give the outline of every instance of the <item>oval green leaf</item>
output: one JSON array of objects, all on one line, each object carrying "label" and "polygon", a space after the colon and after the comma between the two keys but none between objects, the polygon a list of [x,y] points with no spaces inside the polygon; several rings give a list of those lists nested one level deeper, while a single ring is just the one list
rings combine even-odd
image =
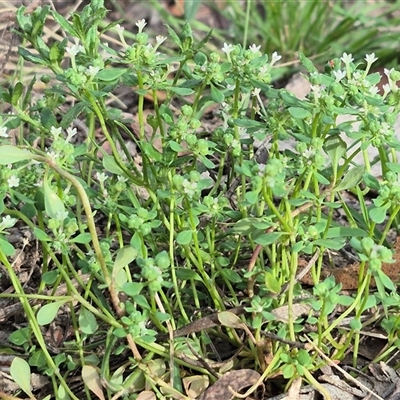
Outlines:
[{"label": "oval green leaf", "polygon": [[114,263],[113,270],[113,274],[114,276],[122,269],[129,264],[137,257],[138,253],[136,249],[131,246],[126,246],[120,249],[119,249]]},{"label": "oval green leaf", "polygon": [[34,398],[31,389],[31,372],[29,364],[23,359],[19,357],[15,357],[11,364],[10,370],[10,374],[17,385],[32,399]]},{"label": "oval green leaf", "polygon": [[177,243],[181,245],[187,245],[191,242],[193,233],[192,232],[191,230],[186,230],[179,233],[176,238]]},{"label": "oval green leaf", "polygon": [[6,165],[25,160],[28,160],[33,158],[33,154],[26,150],[21,149],[15,146],[7,145],[2,145],[4,146],[0,146],[0,165]]},{"label": "oval green leaf", "polygon": [[45,210],[50,217],[55,219],[59,218],[65,213],[65,209],[63,201],[59,198],[57,194],[53,191],[46,180],[43,183],[43,189],[45,205]]},{"label": "oval green leaf", "polygon": [[65,304],[66,300],[62,300],[60,301],[52,302],[42,306],[38,312],[37,317],[37,321],[39,325],[46,325],[52,322],[56,316],[60,307],[64,304]]}]

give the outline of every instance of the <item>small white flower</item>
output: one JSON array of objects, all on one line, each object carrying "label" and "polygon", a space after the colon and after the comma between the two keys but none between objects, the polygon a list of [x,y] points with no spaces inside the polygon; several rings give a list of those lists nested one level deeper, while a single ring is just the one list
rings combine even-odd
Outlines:
[{"label": "small white flower", "polygon": [[119,24],[118,23],[115,27],[115,30],[116,28],[118,34],[120,35],[124,33],[123,32],[125,28],[123,27]]},{"label": "small white flower", "polygon": [[[234,148],[238,148],[240,147],[240,143],[237,139],[233,139],[231,143],[231,147]],[[215,200],[217,200],[216,197]]]},{"label": "small white flower", "polygon": [[261,47],[261,45],[257,46],[254,44],[252,44],[249,48],[249,50],[253,52],[254,53],[258,53]]},{"label": "small white flower", "polygon": [[379,59],[375,56],[375,53],[370,53],[372,54],[367,55],[369,54],[366,55],[365,59],[369,65],[370,65]]},{"label": "small white flower", "polygon": [[68,127],[66,131],[67,131],[67,137],[66,141],[69,143],[73,136],[74,137],[77,133],[77,129],[75,128]]},{"label": "small white flower", "polygon": [[336,82],[339,82],[346,76],[346,72],[341,70],[336,71],[335,69],[333,72],[333,74],[335,77]]},{"label": "small white flower", "polygon": [[143,28],[147,25],[147,21],[146,23],[145,19],[140,19],[142,20],[138,20],[135,25],[138,27],[138,30],[140,34],[143,30]]},{"label": "small white flower", "polygon": [[348,65],[350,63],[355,59],[353,58],[351,53],[349,54],[348,54],[344,52],[342,58],[341,56],[341,60],[345,63],[344,64]]},{"label": "small white flower", "polygon": [[275,51],[272,55],[270,65],[272,66],[283,57],[276,52]]},{"label": "small white flower", "polygon": [[108,177],[106,174],[102,172],[102,173],[97,172],[96,175],[96,177],[101,184],[103,184],[105,182]]},{"label": "small white flower", "polygon": [[391,90],[390,85],[388,84],[384,84],[382,87],[382,88],[384,92],[383,97],[385,98],[389,93]]},{"label": "small white flower", "polygon": [[128,178],[121,176],[117,176],[117,180],[120,182],[124,182],[123,183],[128,181]]},{"label": "small white flower", "polygon": [[67,47],[66,49],[67,53],[71,55],[71,56],[75,56],[80,52],[84,52],[85,49],[84,48],[82,45],[77,45],[75,44],[70,47]]},{"label": "small white flower", "polygon": [[227,84],[227,89],[231,91],[235,90],[235,87],[237,87],[233,84]]},{"label": "small white flower", "polygon": [[88,75],[92,78],[94,78],[95,75],[100,71],[100,67],[96,66],[96,67],[93,66],[89,66],[87,69],[87,71]]},{"label": "small white flower", "polygon": [[379,88],[376,86],[372,86],[369,88],[369,92],[371,95],[375,95],[379,93]]},{"label": "small white flower", "polygon": [[267,65],[263,65],[259,70],[259,75],[262,76],[266,74],[267,72],[268,74],[269,68],[271,66]]},{"label": "small white flower", "polygon": [[60,211],[56,213],[55,218],[57,220],[61,222],[65,220],[68,216],[68,211]]},{"label": "small white flower", "polygon": [[314,95],[315,100],[316,100],[320,99],[321,95],[321,93],[323,90],[322,86],[320,85],[311,85],[310,83],[310,88],[312,92]]},{"label": "small white flower", "polygon": [[7,138],[8,138],[7,128],[3,126],[4,127],[0,127],[0,137]]},{"label": "small white flower", "polygon": [[5,229],[13,227],[17,220],[16,218],[11,218],[10,215],[6,215],[6,216],[2,218],[2,220],[0,224],[0,231],[4,230]]},{"label": "small white flower", "polygon": [[192,196],[195,194],[197,188],[197,184],[196,182],[192,182],[186,179],[184,179],[182,183],[184,193],[191,197]]},{"label": "small white flower", "polygon": [[9,188],[16,187],[20,186],[19,185],[20,179],[14,175],[13,175],[7,180]]},{"label": "small white flower", "polygon": [[50,130],[50,132],[55,140],[56,139],[57,139],[61,133],[62,130],[61,127],[57,128],[56,129],[53,125]]},{"label": "small white flower", "polygon": [[157,38],[156,39],[157,45],[161,45],[167,38],[163,36],[159,35],[155,37]]},{"label": "small white flower", "polygon": [[47,154],[51,160],[51,161],[55,163],[59,157],[59,154],[58,154],[53,151],[48,151]]},{"label": "small white flower", "polygon": [[390,136],[391,132],[390,126],[387,122],[383,122],[380,127],[379,132],[381,135],[386,136]]},{"label": "small white flower", "polygon": [[222,51],[224,51],[228,56],[229,54],[234,48],[232,44],[227,44],[225,41],[222,49]]},{"label": "small white flower", "polygon": [[390,75],[394,70],[394,68],[391,68],[390,70],[386,68],[384,70],[385,75],[388,77],[389,81],[390,79]]},{"label": "small white flower", "polygon": [[252,95],[256,97],[258,97],[260,93],[261,89],[259,88],[254,88],[253,92],[252,90]]},{"label": "small white flower", "polygon": [[303,157],[307,159],[310,159],[314,154],[315,153],[313,149],[309,148],[305,150],[302,154]]}]

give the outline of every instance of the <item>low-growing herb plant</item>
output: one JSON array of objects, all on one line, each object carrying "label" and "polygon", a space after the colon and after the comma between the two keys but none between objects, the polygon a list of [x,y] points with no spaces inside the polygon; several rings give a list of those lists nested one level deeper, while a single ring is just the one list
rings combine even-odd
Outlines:
[{"label": "low-growing herb plant", "polygon": [[[399,144],[392,128],[400,105],[398,87],[399,71],[386,71],[389,82],[378,94],[379,74],[369,74],[376,55],[368,55],[357,65],[350,54],[331,60],[321,74],[304,54],[300,57],[312,90],[304,101],[271,86],[271,72],[281,56],[261,54],[260,47],[224,44],[222,51],[207,55],[200,50],[212,34],[197,44],[187,23],[180,35],[168,26],[169,38],[148,36],[144,19],[137,22],[134,39],[128,39],[118,23],[99,28],[107,14],[102,0],[94,0],[68,20],[45,5],[26,15],[22,6],[17,13],[18,33],[30,47],[19,48],[21,60],[39,65],[42,70],[26,88],[18,79],[0,91],[3,108],[0,145],[1,182],[0,261],[4,265],[27,316],[28,326],[9,337],[29,355],[29,365],[50,376],[58,398],[79,398],[67,381],[81,369],[87,397],[104,392],[108,397],[151,390],[156,397],[185,398],[181,375],[185,369],[215,378],[195,357],[208,358],[212,335],[221,337],[240,350],[235,359],[238,365],[260,370],[265,378],[280,375],[290,380],[300,375],[313,384],[318,384],[311,373],[325,363],[311,348],[302,345],[305,335],[333,359],[342,360],[351,345],[355,367],[364,315],[373,307],[382,307],[385,317],[381,325],[389,334],[389,348],[378,360],[387,359],[397,346],[397,320],[390,312],[398,309],[399,300],[393,283],[382,270],[382,264],[394,261],[386,238],[390,228],[398,226]],[[39,242],[43,256],[37,295],[27,294],[12,267],[13,246],[6,237],[13,226],[29,228]],[[360,259],[359,284],[353,295],[344,295],[332,276],[320,283],[326,252],[339,250],[349,241]],[[57,318],[61,307],[67,306],[74,332],[59,355],[50,350],[41,330]],[[136,99],[138,131],[134,133],[130,120],[108,102],[121,86],[130,87]],[[190,338],[184,341],[173,332],[190,325],[194,318],[206,317],[209,312],[228,311],[220,321],[224,328],[207,335],[206,329],[189,330]],[[67,37],[60,42],[45,43],[42,38],[44,23],[52,16]],[[368,150],[372,146],[378,149],[382,180],[372,176]],[[300,260],[309,260],[312,290],[299,282]],[[114,49],[103,41],[104,32],[117,34],[120,46]],[[174,58],[163,53],[164,40],[172,41],[178,49]],[[219,122],[208,130],[204,118],[211,110]],[[34,89],[37,78],[45,85],[42,96],[36,99]],[[348,222],[344,227],[334,217],[336,210],[343,210]],[[346,191],[358,199],[359,210],[346,203]],[[339,304],[345,309],[337,319],[329,318]],[[371,204],[364,199],[371,190],[379,193]],[[259,147],[267,147],[267,158],[263,163],[259,156]],[[115,356],[124,357],[124,363],[113,368]],[[353,120],[340,123],[337,117],[350,114]],[[353,318],[346,330],[341,324],[347,315]],[[101,355],[92,349],[100,343],[104,346]],[[146,118],[145,101],[151,99],[151,106]],[[364,161],[358,165],[353,159],[361,153]],[[264,334],[275,334],[268,345]],[[56,289],[63,284],[68,288],[63,294]],[[241,317],[229,317],[233,308]],[[301,313],[294,312],[300,303],[304,306]],[[371,292],[372,277],[378,289]],[[284,318],[276,309],[287,310]],[[135,143],[136,153],[126,143]],[[306,330],[306,322],[316,329]]]}]

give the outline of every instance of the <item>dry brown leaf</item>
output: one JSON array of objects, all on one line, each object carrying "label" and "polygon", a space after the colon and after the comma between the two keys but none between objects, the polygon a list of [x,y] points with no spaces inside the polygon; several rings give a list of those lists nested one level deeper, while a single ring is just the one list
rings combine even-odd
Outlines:
[{"label": "dry brown leaf", "polygon": [[[336,283],[342,283],[342,290],[356,290],[358,287],[360,264],[357,262],[346,267],[342,267],[334,269],[325,268],[322,272],[321,277],[321,281],[330,276],[334,276]],[[400,235],[396,241],[393,257],[395,261],[394,263],[382,263],[382,270],[393,282],[398,282],[400,277]],[[302,283],[312,286],[314,285],[310,272],[301,279]],[[371,279],[370,287],[375,287],[376,285],[374,279]],[[299,266],[303,267],[304,262],[299,261]]]},{"label": "dry brown leaf", "polygon": [[300,398],[300,391],[302,383],[302,379],[303,378],[299,377],[298,378],[294,380],[289,388],[287,395],[283,400],[299,400]]},{"label": "dry brown leaf", "polygon": [[150,391],[143,391],[138,395],[137,400],[156,400],[156,397],[154,393]]},{"label": "dry brown leaf", "polygon": [[82,378],[84,382],[88,387],[99,399],[104,400],[106,400],[105,399],[101,382],[100,377],[97,371],[93,366],[85,365],[84,365],[82,369]]},{"label": "dry brown leaf", "polygon": [[[224,375],[214,384],[206,390],[203,394],[199,396],[197,400],[234,400],[234,395],[232,391],[238,393],[244,389],[248,388],[257,382],[260,378],[260,374],[253,370],[247,369],[238,370],[229,372]],[[231,391],[229,387],[232,389]]]},{"label": "dry brown leaf", "polygon": [[[289,319],[289,307],[290,306],[287,305],[276,308],[270,312],[277,318],[277,320],[281,322],[288,323]],[[307,315],[311,309],[311,306],[304,304],[296,303],[291,306],[292,314],[294,319],[296,319],[303,315]]]},{"label": "dry brown leaf", "polygon": [[182,379],[182,382],[184,386],[186,394],[191,398],[197,398],[209,385],[209,380],[208,376],[204,375],[200,376],[201,375],[195,375],[197,376],[192,376],[186,377]]}]

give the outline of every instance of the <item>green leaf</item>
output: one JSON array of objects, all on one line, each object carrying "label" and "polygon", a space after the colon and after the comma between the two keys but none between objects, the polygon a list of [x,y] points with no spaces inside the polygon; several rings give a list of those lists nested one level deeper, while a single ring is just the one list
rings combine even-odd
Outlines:
[{"label": "green leaf", "polygon": [[89,233],[82,233],[71,239],[70,238],[70,242],[75,243],[85,244],[90,243],[91,239],[91,234]]},{"label": "green leaf", "polygon": [[318,71],[311,60],[306,57],[303,53],[299,52],[299,57],[300,61],[310,74],[314,73],[318,73]]},{"label": "green leaf", "polygon": [[390,290],[391,291],[395,292],[396,290],[396,288],[393,282],[392,281],[382,270],[378,270],[377,273],[374,273],[374,277],[376,282],[380,281],[385,288]]},{"label": "green leaf", "polygon": [[179,280],[194,280],[201,281],[201,278],[197,272],[190,269],[186,269],[180,268],[176,270],[176,275]]},{"label": "green leaf", "polygon": [[334,191],[340,191],[349,190],[347,189],[355,188],[357,185],[361,180],[363,176],[365,169],[364,167],[355,167],[348,171],[347,173],[342,180],[334,189]]},{"label": "green leaf", "polygon": [[304,349],[300,349],[296,357],[297,361],[302,365],[305,366],[309,366],[312,362],[310,354],[305,350]]},{"label": "green leaf", "polygon": [[264,233],[254,239],[255,243],[259,244],[263,246],[266,246],[277,242],[280,237],[285,233],[283,232],[272,232],[270,233]]},{"label": "green leaf", "polygon": [[248,191],[250,192],[246,192],[245,197],[246,201],[250,204],[252,205],[256,204],[259,198],[259,191]]},{"label": "green leaf", "polygon": [[370,209],[368,214],[372,221],[378,224],[379,224],[383,223],[386,217],[387,210],[389,206],[390,205],[386,205],[384,206],[378,207],[374,207]]},{"label": "green leaf", "polygon": [[60,43],[56,42],[50,47],[49,58],[50,60],[53,65],[56,64],[57,66],[60,56],[60,50],[58,44]]},{"label": "green leaf", "polygon": [[49,271],[43,274],[42,275],[42,282],[46,284],[47,285],[53,285],[59,276],[59,271],[57,270],[52,270],[54,271]]},{"label": "green leaf", "polygon": [[327,179],[321,174],[317,172],[315,172],[315,177],[316,175],[317,181],[321,184],[326,185],[330,185],[328,184],[330,183],[328,179]]},{"label": "green leaf", "polygon": [[44,231],[39,228],[35,227],[33,232],[34,232],[35,237],[40,241],[46,241],[48,242],[52,240]]},{"label": "green leaf", "polygon": [[194,92],[192,89],[183,87],[169,87],[168,89],[173,92],[179,95],[183,96],[187,96],[193,94]]},{"label": "green leaf", "polygon": [[343,305],[348,307],[354,303],[354,298],[350,296],[344,295],[339,295],[338,298],[338,304]]},{"label": "green leaf", "polygon": [[17,82],[12,90],[11,101],[12,104],[14,105],[18,105],[18,101],[20,98],[23,92],[23,86],[21,82]]},{"label": "green leaf", "polygon": [[6,240],[5,240],[2,238],[0,238],[0,248],[2,252],[3,252],[5,256],[13,256],[15,252],[15,249],[12,244],[11,244]]},{"label": "green leaf", "polygon": [[163,160],[163,156],[153,145],[153,144],[146,141],[141,141],[140,146],[142,150],[148,157],[151,161],[160,162]]},{"label": "green leaf", "polygon": [[266,271],[264,274],[265,284],[267,289],[273,293],[280,293],[281,289],[281,285],[274,275],[270,271]]},{"label": "green leaf", "polygon": [[103,158],[103,166],[107,171],[112,173],[116,175],[122,176],[126,176],[125,173],[122,168],[118,165],[113,156],[109,155],[105,155]]},{"label": "green leaf", "polygon": [[359,318],[353,318],[350,322],[349,327],[350,325],[350,328],[356,331],[358,331],[362,329],[362,324]]},{"label": "green leaf", "polygon": [[88,108],[88,104],[85,102],[79,102],[74,105],[68,109],[66,113],[64,115],[60,124],[61,127],[65,129],[69,127],[74,121],[82,112],[85,108]]},{"label": "green leaf", "polygon": [[172,40],[177,46],[181,48],[182,44],[182,42],[179,37],[175,32],[169,25],[165,24],[166,27],[170,36],[171,36]]},{"label": "green leaf", "polygon": [[144,284],[139,282],[126,282],[126,283],[122,285],[122,288],[123,292],[132,297],[137,295],[140,294],[140,293],[144,286]]},{"label": "green leaf", "polygon": [[97,330],[98,329],[98,325],[95,317],[94,314],[82,306],[79,315],[79,326],[82,332],[87,334],[90,335],[94,334]]},{"label": "green leaf", "polygon": [[120,68],[112,67],[114,68],[109,68],[101,70],[96,74],[96,79],[100,80],[101,81],[110,82],[118,79],[123,75],[129,71],[129,69],[125,68]]},{"label": "green leaf", "polygon": [[332,228],[329,228],[327,232],[326,238],[333,238],[352,237],[354,236],[359,237],[363,237],[368,236],[368,233],[364,230],[359,228],[341,227],[336,227]]},{"label": "green leaf", "polygon": [[199,156],[199,157],[204,166],[209,169],[213,169],[215,168],[215,164],[210,160],[206,157],[202,155]]},{"label": "green leaf", "polygon": [[181,245],[188,245],[192,240],[193,232],[190,230],[187,230],[179,232],[176,238],[177,243]]},{"label": "green leaf", "polygon": [[31,62],[35,64],[43,65],[47,66],[47,61],[40,56],[32,54],[27,50],[21,47],[18,47],[18,54],[22,56],[25,60]]},{"label": "green leaf", "polygon": [[114,277],[120,270],[121,270],[126,266],[127,266],[137,257],[138,253],[136,249],[131,246],[126,246],[119,249],[113,266],[113,270],[112,273]]},{"label": "green leaf", "polygon": [[309,118],[311,117],[311,113],[307,110],[303,108],[297,107],[290,107],[288,110],[289,112],[294,118],[299,119],[304,119]]},{"label": "green leaf", "polygon": [[342,240],[318,239],[312,242],[312,243],[316,245],[335,250],[338,250],[342,249],[345,244],[345,239]]},{"label": "green leaf", "polygon": [[136,295],[133,297],[133,301],[143,309],[147,309],[146,310],[150,309],[150,306],[148,302],[146,297],[144,295],[138,294],[140,295]]},{"label": "green leaf", "polygon": [[57,301],[49,303],[45,305],[40,308],[37,314],[37,321],[39,325],[46,325],[52,322],[56,316],[60,307],[67,302],[65,301],[67,300],[59,300],[61,301]]},{"label": "green leaf", "polygon": [[52,189],[46,180],[44,180],[43,185],[43,189],[46,213],[52,218],[56,219],[61,217],[65,212],[65,207],[63,202],[58,196]]},{"label": "green leaf", "polygon": [[194,56],[194,61],[196,64],[197,65],[204,65],[207,61],[207,56],[202,52],[197,52]]},{"label": "green leaf", "polygon": [[328,137],[325,141],[323,146],[324,150],[328,156],[335,171],[337,170],[339,161],[343,156],[346,152],[347,146],[343,139],[337,134]]},{"label": "green leaf", "polygon": [[21,149],[15,146],[7,145],[2,145],[4,146],[0,146],[0,165],[6,165],[15,163],[20,161],[33,159],[32,158],[34,157],[32,153],[26,150]]},{"label": "green leaf", "polygon": [[78,37],[79,37],[78,33],[70,22],[67,21],[62,15],[55,11],[51,11],[53,12],[51,13],[53,17],[58,23],[61,27],[63,31],[68,32],[71,36]]},{"label": "green leaf", "polygon": [[10,374],[15,382],[31,399],[35,398],[31,390],[31,371],[28,362],[23,359],[19,357],[15,357],[12,362],[10,368]]},{"label": "green leaf", "polygon": [[146,89],[135,89],[134,92],[140,96],[146,96],[148,94],[148,90]]},{"label": "green leaf", "polygon": [[212,100],[216,103],[222,103],[225,99],[225,97],[223,93],[217,88],[212,84],[211,85],[211,96]]},{"label": "green leaf", "polygon": [[239,274],[235,271],[227,268],[223,268],[221,271],[221,275],[231,282],[234,283],[241,283],[242,281],[242,279]]},{"label": "green leaf", "polygon": [[396,173],[400,173],[400,165],[399,163],[395,163],[387,162],[385,165],[387,166],[389,170]]},{"label": "green leaf", "polygon": [[[370,188],[375,190],[379,190],[380,188],[380,184],[377,178],[372,175],[368,173],[365,173],[363,177],[363,180],[366,186]],[[386,166],[388,164],[387,162]]]},{"label": "green leaf", "polygon": [[44,107],[41,112],[40,115],[40,121],[44,127],[50,131],[52,127],[56,127],[57,125],[57,121],[52,109],[48,108],[49,107]]},{"label": "green leaf", "polygon": [[[371,308],[376,306],[377,304],[377,299],[375,295],[374,294],[370,294],[368,297],[367,302],[364,304],[362,312],[363,311],[364,311]],[[348,306],[353,303],[349,303],[351,304],[342,304]],[[351,299],[354,303],[354,299],[352,298]],[[346,296],[344,297],[348,297],[350,296]],[[338,303],[341,304],[343,303]]]},{"label": "green leaf", "polygon": [[249,218],[244,218],[235,223],[234,227],[232,229],[233,232],[239,234],[244,235],[249,234],[255,231],[254,223],[261,222],[263,221],[258,218],[252,217],[247,217]]},{"label": "green leaf", "polygon": [[178,143],[172,140],[171,139],[168,143],[169,146],[173,151],[178,153],[179,152],[184,150],[184,148]]},{"label": "green leaf", "polygon": [[293,107],[299,106],[303,104],[303,102],[287,90],[281,90],[279,93],[279,95],[287,106],[295,106]]}]

